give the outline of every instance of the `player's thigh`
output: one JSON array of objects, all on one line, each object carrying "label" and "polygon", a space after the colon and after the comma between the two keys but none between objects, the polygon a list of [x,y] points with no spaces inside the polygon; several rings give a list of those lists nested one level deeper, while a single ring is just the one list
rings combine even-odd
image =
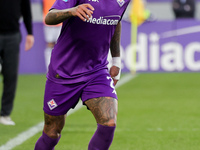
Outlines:
[{"label": "player's thigh", "polygon": [[94,116],[97,122],[98,123],[104,125],[111,126],[115,126],[116,124],[117,116],[118,106],[118,102],[115,98],[109,97],[101,97],[97,98],[93,98],[86,101],[85,102],[85,103],[90,110]]}]

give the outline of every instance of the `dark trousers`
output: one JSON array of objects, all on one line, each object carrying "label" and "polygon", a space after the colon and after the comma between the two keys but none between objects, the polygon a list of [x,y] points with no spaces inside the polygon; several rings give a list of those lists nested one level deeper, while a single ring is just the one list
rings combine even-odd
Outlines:
[{"label": "dark trousers", "polygon": [[8,34],[0,34],[0,59],[2,68],[1,72],[3,77],[3,89],[1,103],[1,110],[0,115],[3,116],[9,116],[11,113],[12,112],[15,95],[16,90],[18,73],[19,55],[19,48],[21,40],[21,36],[20,32],[16,32],[18,33]]}]

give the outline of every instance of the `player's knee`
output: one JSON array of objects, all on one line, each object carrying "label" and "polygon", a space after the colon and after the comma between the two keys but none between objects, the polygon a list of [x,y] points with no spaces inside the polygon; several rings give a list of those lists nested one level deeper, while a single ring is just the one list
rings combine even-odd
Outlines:
[{"label": "player's knee", "polygon": [[45,125],[44,130],[45,133],[51,138],[56,139],[60,137],[61,133],[63,127],[51,125],[49,126]]},{"label": "player's knee", "polygon": [[100,117],[105,119],[100,119],[100,122],[99,123],[106,126],[116,126],[117,116],[117,114],[112,114],[104,116]]},{"label": "player's knee", "polygon": [[61,134],[61,132],[53,131],[45,133],[50,137],[50,138],[55,139],[59,138]]},{"label": "player's knee", "polygon": [[48,115],[46,112],[45,115],[45,119],[44,132],[51,138],[55,139],[59,137],[60,137],[60,135],[65,123],[65,116],[63,115],[58,116],[54,116]]},{"label": "player's knee", "polygon": [[104,125],[109,126],[116,126],[116,119],[111,119],[105,123],[104,124]]}]

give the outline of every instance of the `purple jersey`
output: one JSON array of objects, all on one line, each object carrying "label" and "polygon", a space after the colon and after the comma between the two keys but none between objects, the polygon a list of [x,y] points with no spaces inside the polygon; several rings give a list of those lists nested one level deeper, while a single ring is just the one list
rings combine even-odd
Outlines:
[{"label": "purple jersey", "polygon": [[56,45],[55,46],[52,52],[51,61],[49,67],[49,71],[47,75],[47,78],[57,83],[70,84],[79,82],[86,81],[95,75],[97,75],[107,71],[107,63],[108,65],[107,57],[110,45],[110,42],[113,35],[116,27],[118,23],[121,19],[125,11],[130,0],[57,0],[54,4],[51,9],[65,9],[77,6],[84,3],[88,3],[92,5],[95,10],[94,10],[91,18],[85,22],[77,17],[73,17],[63,22],[62,29]]}]

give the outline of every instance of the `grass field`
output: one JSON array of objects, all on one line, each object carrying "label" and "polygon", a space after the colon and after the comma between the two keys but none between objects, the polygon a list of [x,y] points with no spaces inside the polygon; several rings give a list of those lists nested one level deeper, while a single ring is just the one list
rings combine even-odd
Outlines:
[{"label": "grass field", "polygon": [[[200,73],[161,73],[159,74],[139,74],[138,76],[127,83],[117,88],[117,91],[119,99],[119,109],[117,126],[113,143],[109,150],[200,150]],[[16,122],[16,126],[4,126],[0,124],[0,145],[2,145],[22,132],[37,124],[43,120],[42,102],[43,98],[45,79],[45,75],[20,75],[14,109],[11,117]],[[87,145],[96,128],[96,124],[94,119],[90,112],[84,107],[74,113],[68,116],[64,129],[62,133],[62,137],[55,149],[58,150],[87,150]],[[33,150],[35,143],[42,133],[40,132],[17,147],[13,148],[13,150]]]}]

